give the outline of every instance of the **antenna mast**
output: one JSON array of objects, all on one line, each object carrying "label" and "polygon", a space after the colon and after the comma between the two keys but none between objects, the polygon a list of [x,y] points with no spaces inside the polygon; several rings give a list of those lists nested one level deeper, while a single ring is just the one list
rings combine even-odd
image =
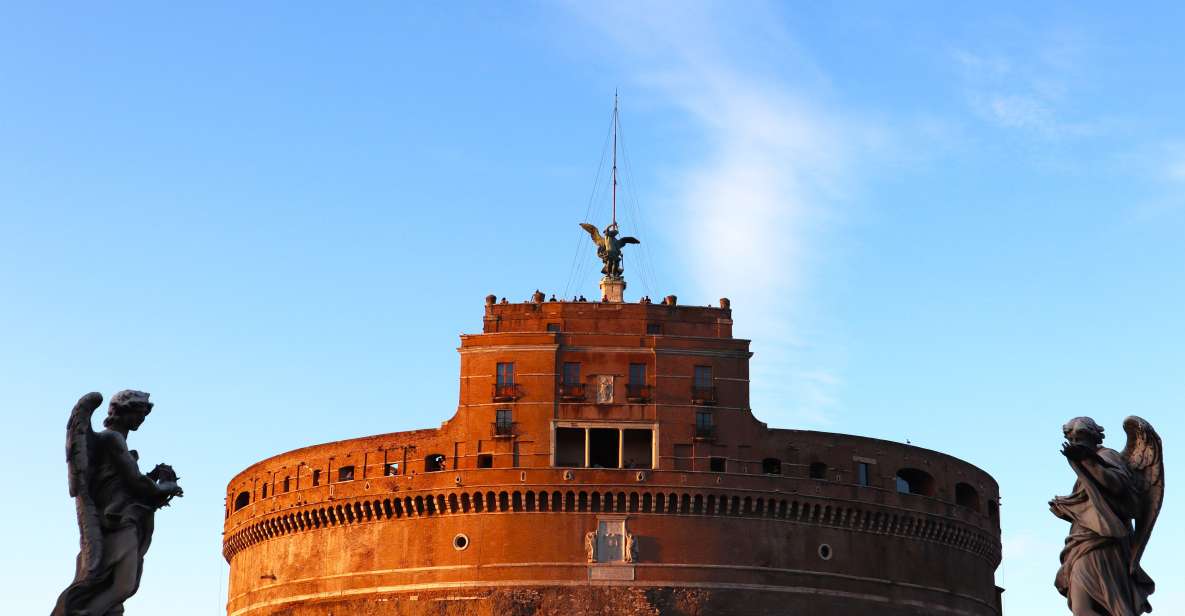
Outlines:
[{"label": "antenna mast", "polygon": [[613,117],[613,152],[612,175],[612,222],[611,227],[617,228],[616,217],[616,199],[617,177],[617,141],[618,119],[618,95],[616,89],[615,91]]}]

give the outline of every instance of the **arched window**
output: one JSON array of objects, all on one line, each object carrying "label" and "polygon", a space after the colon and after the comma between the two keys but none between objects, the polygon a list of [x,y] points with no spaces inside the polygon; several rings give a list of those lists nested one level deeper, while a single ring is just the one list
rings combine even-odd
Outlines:
[{"label": "arched window", "polygon": [[919,469],[909,468],[899,469],[896,477],[897,491],[901,493],[915,494],[929,496],[934,496],[934,484],[933,477],[928,473]]},{"label": "arched window", "polygon": [[443,454],[433,453],[425,457],[425,472],[436,472],[444,470],[445,457]]},{"label": "arched window", "polygon": [[814,462],[810,464],[809,473],[810,478],[817,479],[825,479],[826,475],[827,467],[826,463],[820,462]]},{"label": "arched window", "polygon": [[250,502],[250,492],[244,491],[238,494],[235,499],[234,504],[234,510],[237,511],[248,505]]},{"label": "arched window", "polygon": [[765,474],[771,474],[780,475],[782,472],[781,460],[776,458],[765,458],[762,463],[762,472]]},{"label": "arched window", "polygon": [[960,482],[956,484],[955,490],[956,500],[956,504],[960,506],[966,507],[975,511],[980,511],[980,500],[977,492],[975,488],[969,484]]}]

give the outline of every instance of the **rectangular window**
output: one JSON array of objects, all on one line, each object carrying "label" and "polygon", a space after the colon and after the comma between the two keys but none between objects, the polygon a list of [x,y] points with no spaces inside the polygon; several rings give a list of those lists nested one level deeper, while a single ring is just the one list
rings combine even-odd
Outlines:
[{"label": "rectangular window", "polygon": [[479,454],[477,457],[477,468],[493,468],[493,458],[492,454]]},{"label": "rectangular window", "polygon": [[499,362],[497,365],[497,384],[501,386],[514,385],[514,362]]},{"label": "rectangular window", "polygon": [[713,427],[713,417],[711,411],[700,411],[696,413],[696,428],[709,428]]},{"label": "rectangular window", "polygon": [[559,333],[561,331],[560,324],[556,323],[548,323],[546,326],[546,331],[555,333]]},{"label": "rectangular window", "polygon": [[863,486],[870,486],[870,465],[865,462],[857,462],[857,484]]},{"label": "rectangular window", "polygon": [[321,470],[319,469],[314,469],[312,475],[312,482],[313,486],[317,486],[320,484]]},{"label": "rectangular window", "polygon": [[563,365],[563,383],[566,385],[575,385],[580,383],[580,363],[574,362],[565,362]]},{"label": "rectangular window", "polygon": [[648,323],[646,326],[646,333],[649,335],[662,335],[662,328],[661,324],[657,323]]},{"label": "rectangular window", "polygon": [[399,463],[397,462],[386,464],[384,468],[384,476],[393,476],[399,474]]},{"label": "rectangular window", "polygon": [[283,491],[286,493],[290,491],[291,484],[290,482],[290,478],[291,477],[287,476],[284,478],[283,485]]},{"label": "rectangular window", "polygon": [[585,463],[585,449],[586,441],[585,428],[572,428],[558,427],[555,434],[555,464],[559,467],[583,467]]},{"label": "rectangular window", "polygon": [[721,457],[710,457],[710,472],[725,472],[726,464],[725,458]]},{"label": "rectangular window", "polygon": [[339,482],[352,481],[354,478],[354,466],[350,465],[339,468],[338,480]]},{"label": "rectangular window", "polygon": [[629,366],[629,385],[642,386],[646,385],[646,364],[642,363],[631,363]]},{"label": "rectangular window", "polygon": [[694,371],[694,387],[706,389],[713,386],[712,366],[695,366]]},{"label": "rectangular window", "polygon": [[512,422],[512,409],[498,409],[496,412],[496,423],[500,426],[504,425],[509,426]]}]

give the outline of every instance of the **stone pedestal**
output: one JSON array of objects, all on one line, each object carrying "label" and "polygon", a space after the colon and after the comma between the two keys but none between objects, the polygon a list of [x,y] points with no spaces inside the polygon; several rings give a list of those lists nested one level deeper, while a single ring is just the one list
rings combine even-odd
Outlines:
[{"label": "stone pedestal", "polygon": [[609,302],[620,303],[624,302],[624,291],[627,285],[623,278],[606,276],[601,280],[600,285],[603,301]]}]

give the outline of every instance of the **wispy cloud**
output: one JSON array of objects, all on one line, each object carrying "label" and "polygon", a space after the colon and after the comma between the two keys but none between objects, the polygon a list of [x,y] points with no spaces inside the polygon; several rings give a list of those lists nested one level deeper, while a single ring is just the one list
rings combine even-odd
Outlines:
[{"label": "wispy cloud", "polygon": [[1087,53],[1081,37],[1066,33],[1057,33],[1038,40],[1028,47],[1017,50],[996,50],[974,51],[963,49],[954,49],[950,55],[961,75],[970,107],[980,117],[1002,128],[1020,131],[1043,138],[1060,138],[1090,136],[1099,133],[1106,122],[1092,118],[1076,118],[1067,110],[1073,106],[1073,88]]},{"label": "wispy cloud", "polygon": [[[682,112],[702,134],[706,154],[675,173],[670,186],[681,237],[702,239],[684,244],[684,256],[700,297],[730,294],[738,321],[737,333],[754,337],[753,404],[761,417],[811,425],[826,424],[837,407],[841,380],[835,368],[819,361],[810,330],[806,289],[826,246],[825,234],[839,215],[837,208],[853,178],[858,152],[881,140],[879,132],[826,104],[827,79],[776,24],[781,20],[749,4],[743,15],[724,6],[673,4],[664,8],[618,4],[582,14],[615,38],[627,55],[639,84]],[[771,53],[777,56],[778,66],[767,64]]]}]

